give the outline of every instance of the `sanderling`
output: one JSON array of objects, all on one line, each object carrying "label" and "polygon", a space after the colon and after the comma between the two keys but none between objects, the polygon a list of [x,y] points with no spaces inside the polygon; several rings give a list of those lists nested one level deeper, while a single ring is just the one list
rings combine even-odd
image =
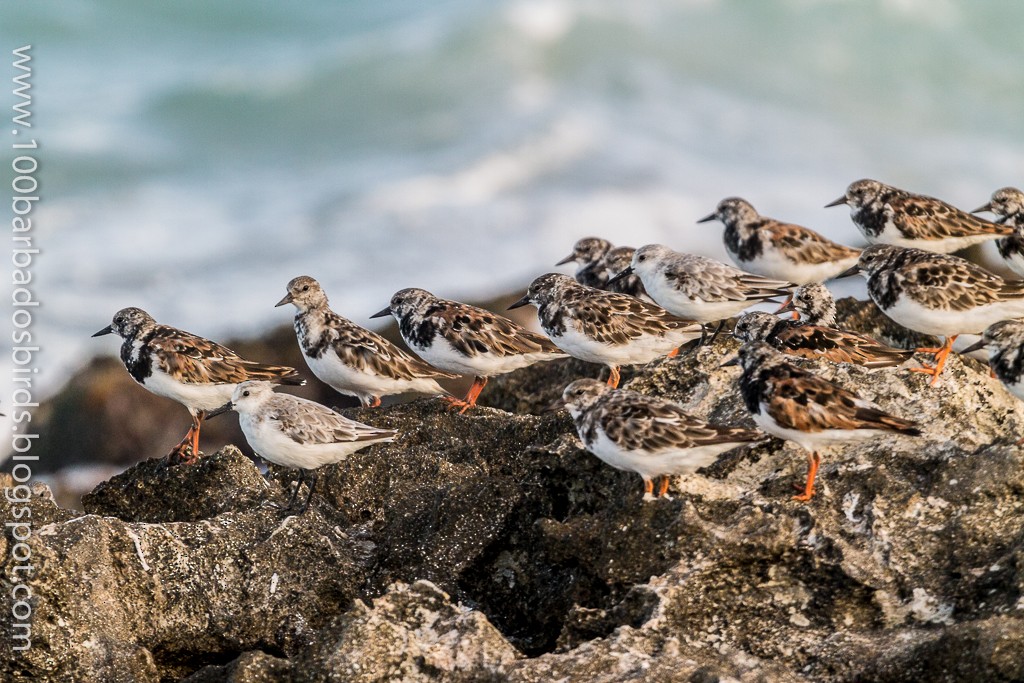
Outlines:
[{"label": "sanderling", "polygon": [[615,280],[635,272],[640,278],[646,290],[656,303],[674,315],[702,323],[719,322],[719,330],[724,319],[734,316],[752,306],[778,296],[788,297],[794,285],[749,273],[707,257],[673,251],[669,247],[653,244],[636,249],[630,266],[612,279]]},{"label": "sanderling", "polygon": [[309,477],[307,497],[297,511],[300,515],[307,509],[316,485],[318,468],[345,460],[350,455],[373,444],[393,441],[397,434],[395,430],[376,428],[350,419],[318,403],[287,394],[275,393],[273,382],[249,380],[236,386],[229,401],[210,413],[211,417],[233,409],[238,413],[240,426],[247,441],[257,455],[270,462],[285,467],[299,469],[300,475],[286,510],[295,511],[294,504],[307,472]]}]

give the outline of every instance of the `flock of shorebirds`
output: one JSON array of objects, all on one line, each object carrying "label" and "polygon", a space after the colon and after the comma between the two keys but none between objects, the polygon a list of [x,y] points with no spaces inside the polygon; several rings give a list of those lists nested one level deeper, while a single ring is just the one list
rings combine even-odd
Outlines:
[{"label": "flock of shorebirds", "polygon": [[[994,192],[990,202],[969,214],[935,198],[910,193],[872,180],[860,180],[829,206],[845,204],[870,245],[862,250],[837,244],[809,229],[762,216],[744,199],[726,198],[703,220],[723,222],[725,248],[738,267],[657,245],[615,248],[600,238],[583,238],[560,264],[576,262],[575,278],[553,272],[536,278],[513,307],[535,304],[543,336],[487,310],[436,297],[423,289],[402,289],[376,317],[394,316],[404,341],[417,357],[332,311],[320,283],[306,275],[291,280],[279,305],[293,304],[295,334],[311,372],[340,393],[357,397],[364,406],[379,406],[383,396],[412,392],[438,395],[462,413],[474,407],[489,378],[537,363],[570,356],[609,367],[607,382],[581,378],[566,386],[559,403],[570,411],[583,446],[606,463],[642,475],[645,499],[667,494],[670,476],[693,473],[727,450],[767,437],[761,431],[704,423],[670,401],[619,388],[619,366],[644,364],[705,342],[711,324],[717,336],[725,321],[739,315],[732,332],[742,343],[738,356],[723,363],[742,367],[737,389],[757,426],[767,434],[796,443],[808,452],[809,468],[799,501],[811,500],[822,449],[886,432],[912,436],[922,433],[914,421],[890,415],[860,396],[794,364],[792,358],[820,358],[874,368],[902,365],[915,353],[932,353],[934,364],[909,368],[938,380],[958,334],[984,334],[970,350],[988,348],[991,370],[1015,396],[1024,400],[1024,321],[1024,280],[1007,280],[950,253],[993,238],[1008,267],[1024,277],[1024,192],[1009,187]],[[397,432],[356,422],[316,402],[273,391],[276,384],[304,384],[296,369],[247,361],[220,344],[157,322],[141,308],[125,308],[97,336],[116,332],[123,340],[119,356],[133,378],[151,392],[182,403],[192,415],[192,427],[170,454],[172,464],[198,459],[202,420],[234,408],[248,443],[265,460],[300,471],[287,511],[305,511],[315,488],[317,469],[375,443],[395,440]],[[859,272],[866,277],[870,298],[891,320],[913,331],[945,338],[942,347],[902,350],[837,326],[835,303],[822,282]],[[437,381],[473,375],[474,383],[463,400],[449,395]],[[786,317],[746,310],[755,305],[780,301]],[[996,215],[994,223],[975,216],[983,211]],[[297,499],[304,479],[308,491],[301,505]]]}]

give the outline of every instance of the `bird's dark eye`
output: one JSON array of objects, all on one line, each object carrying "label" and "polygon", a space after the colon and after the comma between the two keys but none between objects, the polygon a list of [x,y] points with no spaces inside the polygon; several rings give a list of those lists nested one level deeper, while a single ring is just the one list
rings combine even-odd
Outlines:
[{"label": "bird's dark eye", "polygon": [[646,260],[646,256],[641,255],[643,256],[638,257],[638,261],[642,262]]},{"label": "bird's dark eye", "polygon": [[249,390],[245,390],[242,395],[245,397],[246,397],[250,396],[250,392]]},{"label": "bird's dark eye", "polygon": [[302,291],[308,291],[309,289],[309,285],[305,285],[302,287]]}]

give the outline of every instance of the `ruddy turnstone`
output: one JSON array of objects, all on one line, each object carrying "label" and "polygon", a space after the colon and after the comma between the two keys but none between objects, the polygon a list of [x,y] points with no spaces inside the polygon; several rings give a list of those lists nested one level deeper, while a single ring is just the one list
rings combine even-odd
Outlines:
[{"label": "ruddy turnstone", "polygon": [[719,330],[724,319],[734,316],[753,305],[763,302],[775,296],[789,296],[792,284],[755,275],[706,257],[674,251],[662,245],[652,244],[636,249],[630,267],[613,277],[612,281],[633,273],[640,277],[646,290],[656,303],[674,315],[702,323],[719,322]]},{"label": "ruddy turnstone", "polygon": [[913,351],[889,347],[868,336],[846,331],[833,327],[782,320],[769,313],[754,311],[743,314],[736,323],[732,334],[742,342],[763,341],[787,355],[805,358],[823,358],[833,362],[857,364],[869,368],[891,367],[903,363],[913,355]]},{"label": "ruddy turnstone", "polygon": [[[802,501],[810,500],[814,494],[814,483],[821,460],[820,451],[830,446],[873,437],[883,430],[913,436],[921,433],[914,422],[889,415],[856,394],[789,363],[785,356],[764,342],[748,342],[739,349],[738,362],[742,369],[739,385],[745,406],[752,413],[755,422],[762,430],[779,438],[795,442],[808,452],[809,467],[803,493],[793,498]],[[728,365],[736,363],[735,359],[724,363]]]},{"label": "ruddy turnstone", "polygon": [[738,266],[748,272],[801,285],[830,279],[852,267],[857,261],[860,250],[838,244],[807,228],[761,216],[749,202],[737,197],[730,197],[719,202],[716,211],[696,222],[720,221],[725,225],[724,240],[727,252]]},{"label": "ruddy turnstone", "polygon": [[1019,275],[1024,276],[1024,191],[1011,187],[1005,187],[994,192],[989,203],[977,208],[971,213],[990,212],[999,217],[995,222],[1013,227],[1014,231],[1012,235],[996,240],[996,246],[999,253],[1009,268]]},{"label": "ruddy turnstone", "polygon": [[186,407],[192,417],[192,425],[185,436],[169,455],[170,462],[192,462],[198,458],[200,429],[207,412],[214,410],[229,400],[236,385],[247,380],[256,379],[272,380],[283,384],[300,385],[306,383],[292,367],[261,364],[245,360],[226,347],[196,335],[157,322],[146,312],[138,308],[125,308],[115,314],[111,324],[91,336],[96,337],[114,333],[123,339],[120,354],[121,360],[134,380],[153,393],[177,401]]},{"label": "ruddy turnstone", "polygon": [[608,278],[603,260],[612,248],[612,244],[608,241],[597,237],[589,237],[578,240],[575,244],[572,253],[559,261],[554,265],[561,265],[573,262],[577,264],[575,279],[583,285],[599,288],[603,288]]},{"label": "ruddy turnstone", "polygon": [[210,413],[210,417],[234,409],[239,415],[239,424],[248,443],[259,456],[272,463],[289,468],[299,468],[300,475],[286,510],[295,511],[294,504],[303,481],[308,474],[308,494],[298,510],[299,515],[307,509],[315,488],[320,467],[345,460],[351,454],[376,443],[392,442],[397,434],[395,430],[376,428],[350,419],[320,404],[299,397],[274,392],[274,383],[249,380],[236,385],[229,401]]},{"label": "ruddy turnstone", "polygon": [[963,350],[962,353],[968,353],[984,348],[988,348],[988,362],[992,371],[1010,392],[1019,399],[1024,400],[1024,321],[1016,320],[1006,320],[994,324],[988,327],[979,341]]},{"label": "ruddy turnstone", "polygon": [[656,497],[666,495],[670,476],[688,474],[713,463],[721,453],[754,441],[765,439],[764,435],[754,430],[710,425],[689,415],[679,406],[669,401],[628,390],[613,389],[595,379],[579,379],[565,387],[561,402],[568,409],[574,421],[578,434],[586,449],[614,468],[638,473],[644,481],[644,500],[653,500],[654,479],[662,476]]},{"label": "ruddy turnstone", "polygon": [[600,288],[610,291],[630,295],[654,303],[647,293],[640,278],[633,273],[613,282],[611,278],[626,269],[630,266],[635,249],[627,246],[623,246],[615,248],[608,252],[603,261],[606,277],[606,285]]},{"label": "ruddy turnstone", "polygon": [[791,311],[797,313],[803,323],[831,327],[836,327],[836,317],[837,311],[835,301],[827,287],[821,283],[811,283],[800,286],[796,289],[790,302],[783,305],[776,313],[781,313]]},{"label": "ruddy turnstone", "polygon": [[911,368],[933,376],[932,384],[936,383],[957,336],[966,333],[978,334],[996,322],[1024,317],[1024,281],[1008,281],[962,258],[910,248],[881,244],[870,246],[861,253],[858,266],[848,272],[860,271],[868,277],[868,292],[871,298],[887,316],[904,327],[925,334],[945,337],[943,347],[918,349],[918,352],[935,354],[935,367]]},{"label": "ruddy turnstone", "polygon": [[404,341],[430,364],[447,372],[474,376],[474,382],[464,400],[446,397],[453,407],[459,407],[461,413],[476,405],[478,397],[490,377],[507,373],[536,363],[566,357],[553,343],[542,335],[530,331],[512,321],[480,308],[439,298],[422,289],[408,288],[395,293],[388,306],[371,317],[395,316]]},{"label": "ruddy turnstone", "polygon": [[331,310],[326,295],[318,282],[309,276],[300,276],[288,282],[287,293],[276,306],[292,303],[298,309],[294,319],[296,335],[304,357],[314,375],[340,393],[357,397],[363,406],[380,406],[382,396],[410,392],[441,395],[448,393],[437,384],[437,379],[455,379],[456,375],[440,371],[403,351],[383,337],[359,326]]},{"label": "ruddy turnstone", "polygon": [[540,325],[551,340],[569,355],[585,361],[607,365],[610,370],[608,385],[616,388],[620,379],[619,366],[647,363],[662,355],[674,356],[682,344],[700,337],[703,329],[700,324],[671,315],[663,309],[631,296],[583,286],[568,276],[550,273],[536,278],[531,284],[525,296],[509,307],[515,308],[532,303],[537,306]]},{"label": "ruddy turnstone", "polygon": [[845,204],[850,207],[852,220],[871,243],[917,248],[937,253],[951,253],[984,241],[1013,234],[1012,228],[983,220],[936,198],[915,194],[869,179],[853,182],[843,196],[825,206],[829,207]]}]

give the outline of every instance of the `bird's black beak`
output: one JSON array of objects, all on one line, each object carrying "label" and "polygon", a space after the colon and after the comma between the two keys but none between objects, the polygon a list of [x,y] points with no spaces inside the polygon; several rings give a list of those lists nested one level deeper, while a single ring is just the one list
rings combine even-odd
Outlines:
[{"label": "bird's black beak", "polygon": [[230,401],[225,404],[207,413],[205,417],[208,419],[215,417],[229,411],[233,409],[233,403]]},{"label": "bird's black beak", "polygon": [[982,206],[969,212],[975,214],[985,212],[991,212],[991,201]]},{"label": "bird's black beak", "polygon": [[565,409],[566,403],[563,397],[559,397],[545,408],[543,412],[556,412]]},{"label": "bird's black beak", "polygon": [[795,302],[794,298],[790,300],[784,304],[777,310],[775,312],[776,315],[788,312],[796,312]]},{"label": "bird's black beak", "polygon": [[712,213],[696,221],[698,223],[704,223],[713,221],[718,218],[717,213]]},{"label": "bird's black beak", "polygon": [[734,355],[722,363],[719,368],[731,367],[739,365],[739,355]]},{"label": "bird's black beak", "polygon": [[294,301],[293,295],[289,291],[274,307],[279,307],[285,305]]},{"label": "bird's black beak", "polygon": [[112,325],[109,325],[90,336],[94,337],[98,337],[108,335],[113,333]]},{"label": "bird's black beak", "polygon": [[530,304],[531,302],[528,294],[519,299],[512,304],[505,310],[511,310]]},{"label": "bird's black beak", "polygon": [[606,282],[606,285],[609,285],[633,274],[634,271],[631,265],[622,271],[611,278]]},{"label": "bird's black beak", "polygon": [[371,319],[384,317],[392,314],[390,307],[385,307],[385,308],[370,316]]},{"label": "bird's black beak", "polygon": [[835,279],[839,279],[852,276],[858,274],[862,272],[859,264],[855,264],[855,265],[844,271],[836,276],[835,275]]},{"label": "bird's black beak", "polygon": [[958,352],[960,354],[966,354],[986,348],[986,343],[983,338],[975,343],[965,348]]},{"label": "bird's black beak", "polygon": [[825,205],[825,208],[828,208],[846,204],[848,204],[848,199],[845,195]]},{"label": "bird's black beak", "polygon": [[558,261],[555,265],[558,266],[566,264],[572,262],[576,260],[576,256],[574,253]]}]

